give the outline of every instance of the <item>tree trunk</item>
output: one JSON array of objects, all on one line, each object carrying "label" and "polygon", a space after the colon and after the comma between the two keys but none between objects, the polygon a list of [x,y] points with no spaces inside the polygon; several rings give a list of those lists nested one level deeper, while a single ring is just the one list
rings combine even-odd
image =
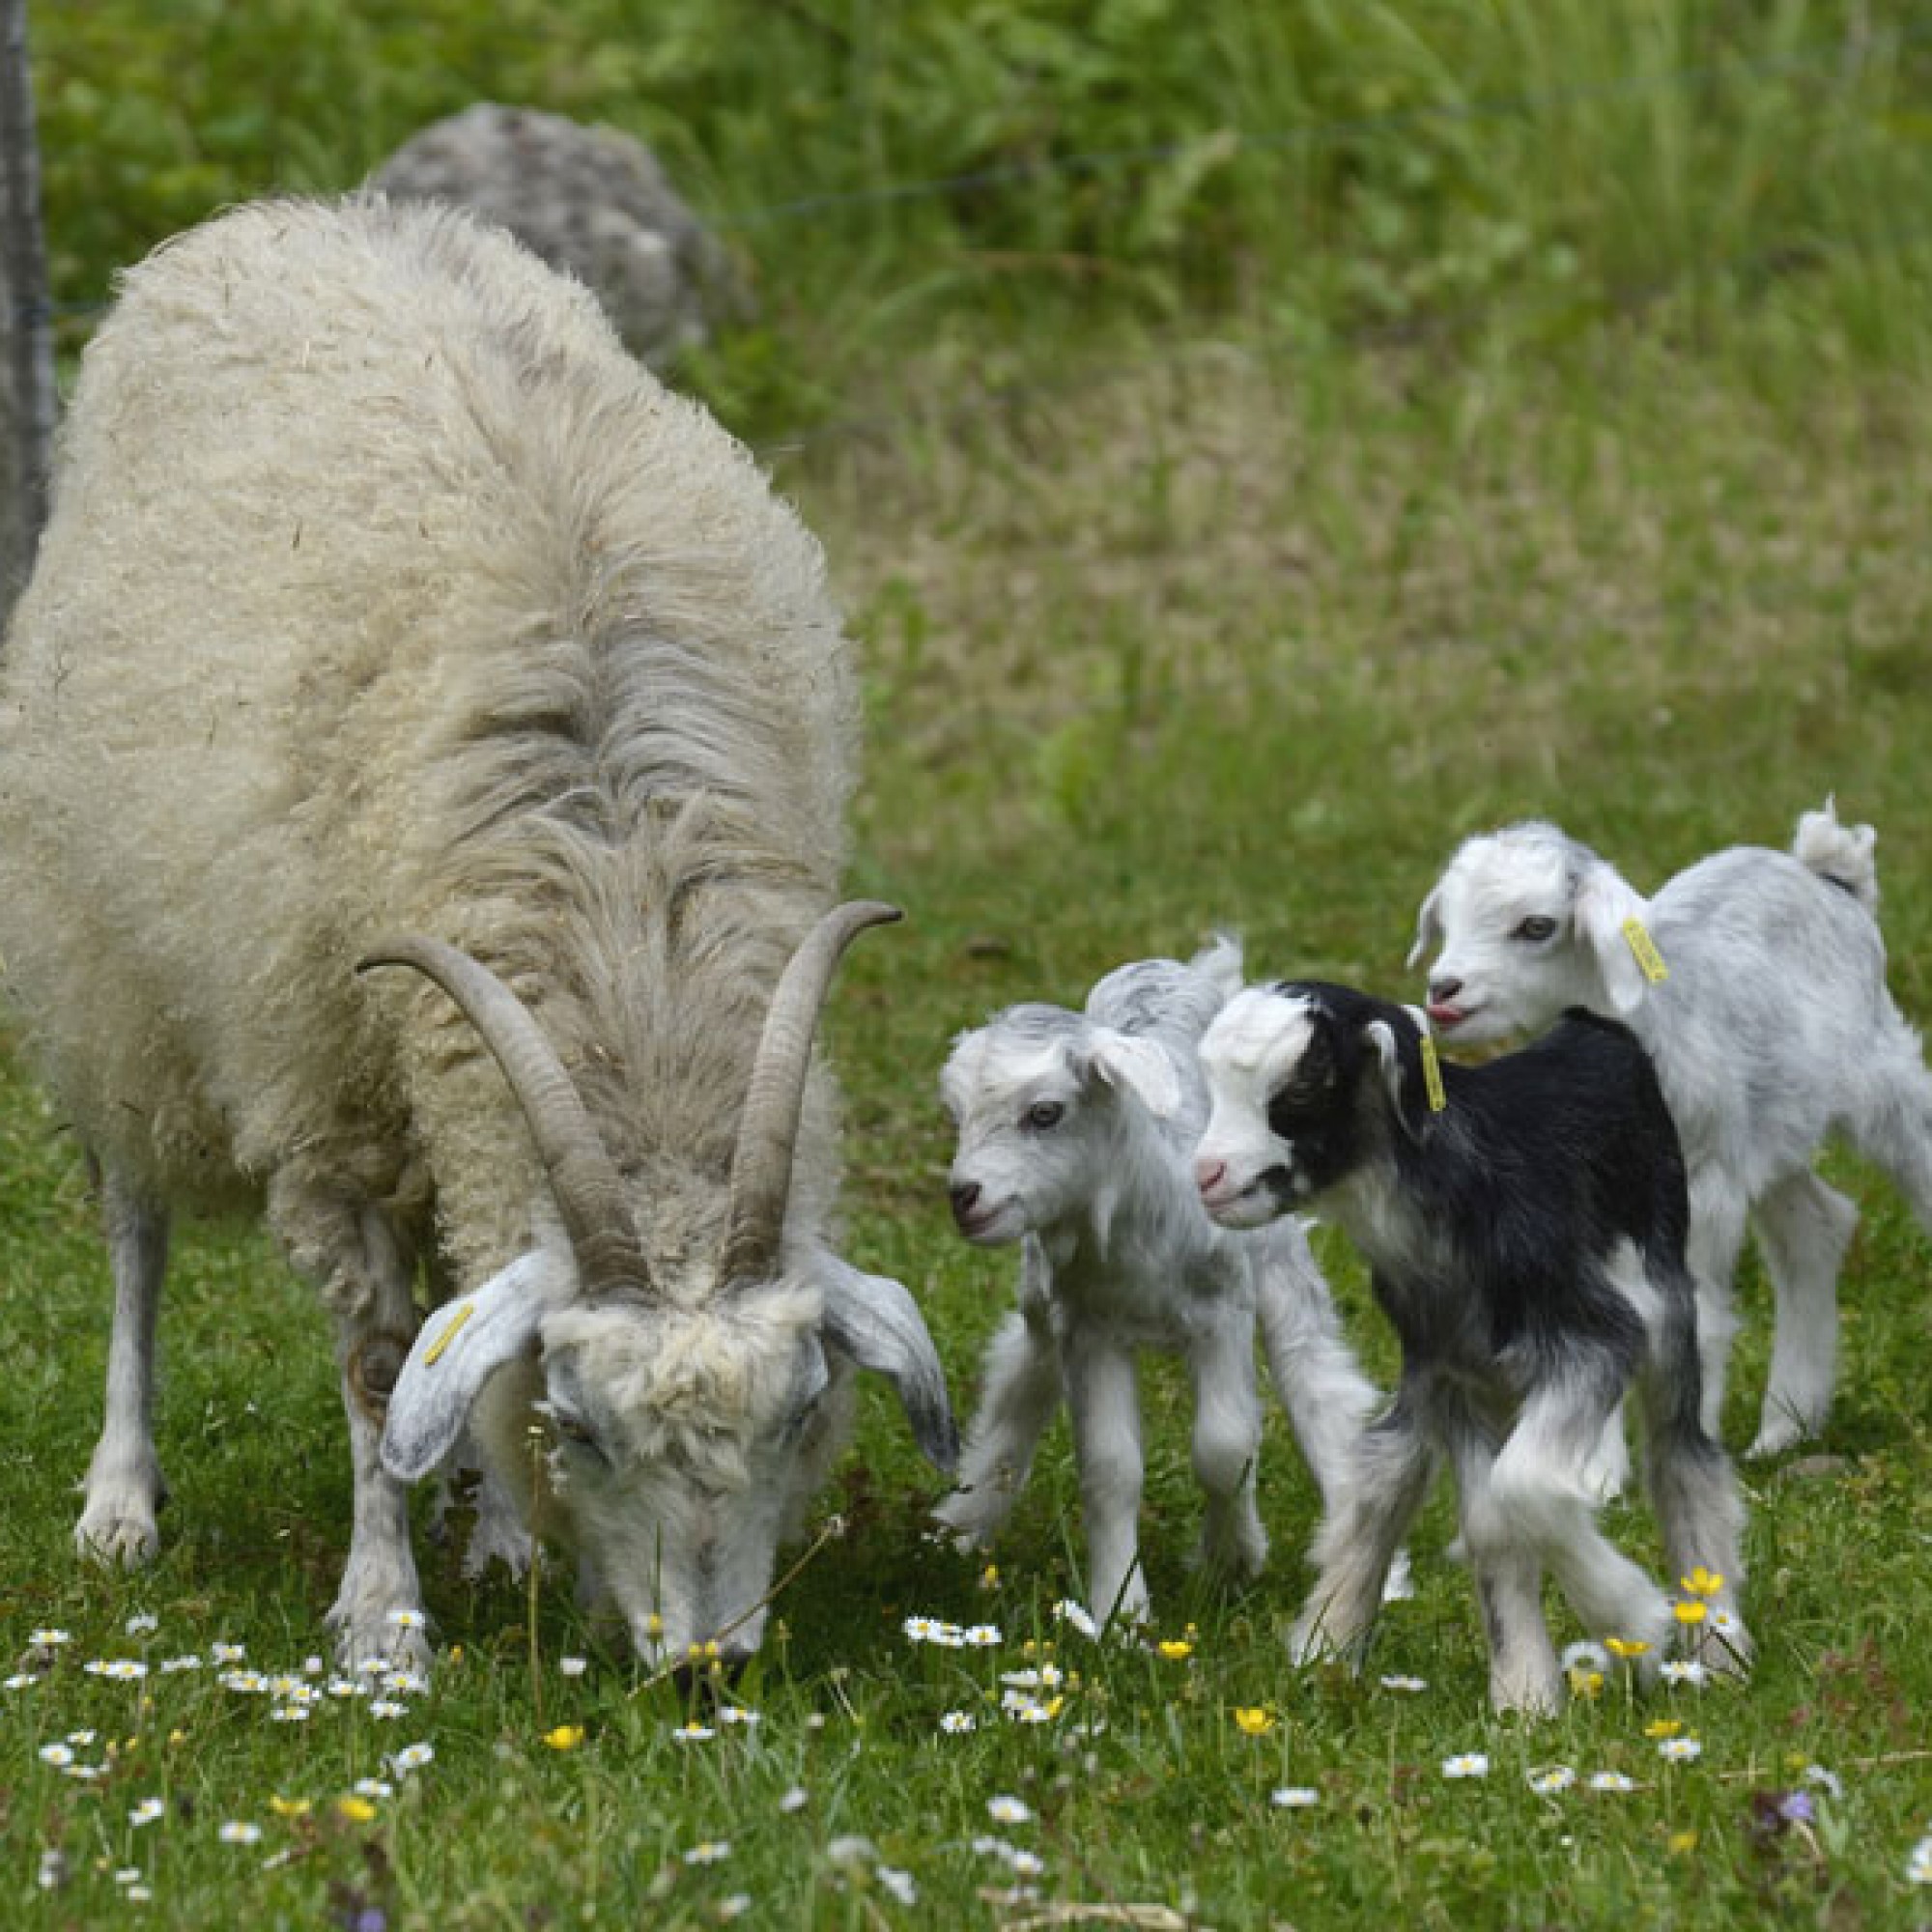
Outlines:
[{"label": "tree trunk", "polygon": [[40,167],[27,38],[27,0],[0,0],[0,315],[5,315],[4,357],[0,357],[0,611],[10,609],[29,571],[45,513],[55,406],[50,308],[40,204]]}]

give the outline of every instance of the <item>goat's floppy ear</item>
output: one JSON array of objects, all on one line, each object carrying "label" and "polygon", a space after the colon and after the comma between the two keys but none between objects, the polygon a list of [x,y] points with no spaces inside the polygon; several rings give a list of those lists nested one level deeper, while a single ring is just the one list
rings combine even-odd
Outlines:
[{"label": "goat's floppy ear", "polygon": [[1608,999],[1618,1015],[1628,1017],[1642,1003],[1648,981],[1628,927],[1634,920],[1641,928],[1649,903],[1608,863],[1596,859],[1583,873],[1572,907],[1576,937],[1595,960]]},{"label": "goat's floppy ear", "polygon": [[956,1466],[960,1447],[943,1371],[925,1322],[907,1289],[895,1279],[864,1273],[835,1255],[823,1255],[825,1338],[863,1368],[886,1375],[896,1388],[917,1443],[929,1462],[942,1472],[950,1475]]},{"label": "goat's floppy ear", "polygon": [[381,1447],[382,1463],[390,1476],[410,1484],[419,1480],[444,1459],[467,1421],[478,1393],[492,1375],[530,1348],[550,1301],[545,1290],[554,1285],[554,1257],[536,1249],[519,1258],[474,1292],[434,1309],[417,1335],[389,1400]]},{"label": "goat's floppy ear", "polygon": [[1420,1032],[1403,1036],[1391,1022],[1378,1018],[1369,1022],[1363,1033],[1377,1054],[1380,1075],[1396,1117],[1408,1140],[1419,1145],[1426,1138],[1432,1117],[1421,1061]]},{"label": "goat's floppy ear", "polygon": [[1406,968],[1413,970],[1427,953],[1438,946],[1441,938],[1439,908],[1441,887],[1439,883],[1429,892],[1418,911],[1416,935],[1406,960]]},{"label": "goat's floppy ear", "polygon": [[1075,1052],[1076,1067],[1083,1077],[1094,1077],[1118,1090],[1132,1092],[1156,1118],[1169,1119],[1179,1109],[1183,1097],[1179,1079],[1166,1051],[1151,1039],[1098,1027],[1084,1047]]}]

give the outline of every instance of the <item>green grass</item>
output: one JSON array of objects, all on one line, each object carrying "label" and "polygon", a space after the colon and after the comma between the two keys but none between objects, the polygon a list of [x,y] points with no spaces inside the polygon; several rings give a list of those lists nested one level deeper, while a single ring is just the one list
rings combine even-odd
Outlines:
[{"label": "green grass", "polygon": [[[345,6],[79,8],[36,15],[42,60],[97,106],[44,92],[68,294],[223,193],[349,179],[426,112],[507,87],[663,134],[715,209],[1306,114],[1361,123],[1349,137],[1205,170],[1136,169],[761,230],[767,320],[696,372],[821,531],[864,648],[870,729],[854,884],[906,904],[908,924],[854,949],[828,1027],[847,1094],[850,1251],[921,1295],[963,1410],[1013,1269],[951,1234],[934,1075],[952,1034],[1017,997],[1074,1000],[1111,964],[1237,926],[1255,972],[1311,971],[1402,991],[1414,908],[1457,838],[1509,815],[1554,814],[1647,885],[1722,843],[1779,843],[1825,792],[1876,825],[1893,990],[1912,1016],[1932,1019],[1932,862],[1922,838],[1932,716],[1932,469],[1922,80],[1911,48],[1820,69],[1847,15],[1830,8],[1416,6],[1209,11],[1182,37],[1163,7],[982,9],[972,44],[933,10],[783,9],[768,31],[796,83],[775,96],[738,23],[627,36],[617,0],[518,36],[436,6],[408,48]],[[551,1569],[535,1591],[464,1583],[450,1550],[423,1546],[441,1662],[398,1720],[339,1700],[298,1726],[200,1670],[116,1684],[81,1664],[241,1644],[265,1672],[315,1655],[348,1537],[348,1466],[322,1314],[250,1230],[182,1229],[165,1314],[160,1448],[175,1490],[157,1566],[132,1578],[79,1568],[68,1540],[99,1407],[106,1270],[71,1147],[22,1078],[0,1063],[0,1269],[10,1321],[0,1415],[0,1657],[50,1623],[73,1634],[44,1683],[0,1693],[0,1923],[497,1927],[710,1924],[743,1892],[750,1923],[1913,1927],[1932,1918],[1905,1865],[1932,1818],[1932,1246],[1880,1179],[1835,1152],[1827,1170],[1866,1210],[1845,1275],[1840,1397],[1822,1444],[1747,1472],[1756,1673],[1749,1686],[1583,1700],[1542,1726],[1492,1719],[1475,1617],[1439,1495],[1417,1532],[1418,1598],[1389,1610],[1364,1679],[1288,1671],[1281,1637],[1304,1589],[1313,1496],[1278,1416],[1260,1471],[1275,1554],[1258,1585],[1221,1599],[1186,1572],[1196,1515],[1179,1378],[1151,1372],[1146,1550],[1162,1635],[1192,1642],[1185,1659],[1082,1641],[1053,1616],[1079,1585],[1076,1490],[1064,1430],[1051,1436],[988,1577],[923,1534],[935,1488],[879,1388],[823,1508],[846,1523],[787,1586],[743,1698],[760,1721],[686,1744],[670,1694],[594,1643]],[[1726,1435],[1747,1440],[1767,1363],[1769,1298],[1750,1265]],[[1386,1378],[1393,1353],[1345,1242],[1319,1244],[1362,1353]],[[1050,1662],[1069,1675],[1052,1723],[1003,1719],[999,1674]],[[999,1626],[996,1649],[910,1645],[910,1614]],[[1635,1790],[1536,1795],[1527,1770],[1625,1773]],[[1802,1827],[1775,1810],[1814,1763],[1840,1780]],[[272,71],[285,118],[245,126],[245,71]],[[1703,1755],[1667,1767],[1644,1727],[1680,1718]],[[908,1907],[867,1860],[834,1856],[858,1835],[919,1889]],[[396,1787],[366,1821],[335,1807],[367,1776]],[[199,34],[229,63],[160,85]],[[35,1755],[83,1729],[84,1783]],[[1620,1504],[1611,1531],[1650,1560],[1648,1519]],[[1042,1861],[1025,1880],[973,1840],[990,1834]],[[1445,1779],[1443,1760],[1475,1749],[1488,1778]],[[436,1756],[407,1776],[383,1761],[416,1741]],[[1034,1815],[1001,1826],[985,1805],[1005,1793]]]}]

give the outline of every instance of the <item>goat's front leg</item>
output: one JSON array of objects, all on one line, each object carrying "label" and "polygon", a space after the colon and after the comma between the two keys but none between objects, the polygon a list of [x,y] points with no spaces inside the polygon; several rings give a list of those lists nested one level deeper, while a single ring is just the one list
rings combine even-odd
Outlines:
[{"label": "goat's front leg", "polygon": [[1426,1493],[1435,1461],[1414,1390],[1406,1388],[1387,1413],[1360,1435],[1354,1460],[1338,1499],[1326,1512],[1312,1548],[1319,1574],[1289,1638],[1290,1660],[1299,1665],[1326,1657],[1342,1657],[1358,1665],[1371,1634],[1394,1558]]},{"label": "goat's front leg", "polygon": [[1721,1439],[1721,1417],[1730,1352],[1738,1322],[1734,1308],[1734,1276],[1746,1224],[1746,1205],[1728,1175],[1707,1164],[1690,1176],[1690,1217],[1686,1258],[1694,1284],[1703,1430],[1715,1440]]},{"label": "goat's front leg", "polygon": [[80,1553],[104,1563],[133,1566],[150,1561],[158,1550],[157,1510],[167,1492],[153,1434],[156,1322],[168,1246],[168,1218],[165,1210],[148,1200],[112,1169],[102,1177],[102,1215],[109,1250],[115,1300],[107,1361],[103,1427],[87,1470],[83,1510],[73,1535]]},{"label": "goat's front leg", "polygon": [[1028,1475],[1039,1439],[1059,1405],[1062,1391],[1059,1356],[1043,1317],[1015,1312],[1005,1319],[987,1347],[980,1405],[968,1430],[960,1459],[957,1486],[933,1511],[934,1520],[966,1548],[982,1547],[1005,1522]]},{"label": "goat's front leg", "polygon": [[1062,1359],[1080,1482],[1089,1563],[1089,1605],[1094,1617],[1138,1625],[1148,1617],[1149,1598],[1137,1552],[1137,1524],[1145,1471],[1135,1362],[1131,1350],[1109,1337],[1081,1328],[1063,1340]]},{"label": "goat's front leg", "polygon": [[1196,1340],[1188,1358],[1195,1406],[1191,1462],[1206,1497],[1199,1557],[1209,1574],[1243,1579],[1259,1575],[1265,1561],[1268,1542],[1256,1505],[1255,1481],[1263,1421],[1255,1378],[1253,1322],[1245,1313],[1217,1322]]},{"label": "goat's front leg", "polygon": [[270,1191],[270,1217],[300,1239],[290,1242],[299,1263],[323,1277],[325,1297],[335,1316],[337,1357],[350,1437],[354,1490],[351,1546],[340,1587],[327,1620],[338,1633],[338,1656],[349,1665],[381,1656],[415,1667],[427,1666],[432,1649],[422,1631],[420,1587],[411,1541],[407,1488],[384,1471],[379,1454],[387,1401],[416,1328],[412,1273],[385,1214],[374,1205],[303,1199],[292,1188]]},{"label": "goat's front leg", "polygon": [[1553,1715],[1562,1704],[1562,1673],[1541,1606],[1542,1567],[1535,1550],[1498,1506],[1493,1486],[1495,1449],[1487,1433],[1468,1417],[1458,1417],[1448,1427],[1449,1446],[1458,1487],[1460,1527],[1472,1576],[1490,1659],[1490,1691],[1492,1708],[1499,1713],[1520,1710],[1536,1715]]},{"label": "goat's front leg", "polygon": [[1835,1377],[1838,1331],[1836,1276],[1860,1216],[1852,1201],[1807,1171],[1777,1183],[1755,1202],[1750,1214],[1775,1295],[1776,1315],[1773,1354],[1757,1435],[1746,1453],[1752,1458],[1772,1456],[1821,1431],[1830,1407]]},{"label": "goat's front leg", "polygon": [[1653,1679],[1674,1621],[1669,1604],[1655,1580],[1611,1545],[1595,1523],[1596,1499],[1588,1472],[1605,1420],[1621,1400],[1624,1377],[1613,1363],[1579,1360],[1570,1366],[1559,1384],[1532,1391],[1492,1471],[1490,1494],[1504,1534],[1514,1545],[1538,1551],[1591,1634],[1616,1637],[1642,1645],[1637,1667],[1641,1678]]}]

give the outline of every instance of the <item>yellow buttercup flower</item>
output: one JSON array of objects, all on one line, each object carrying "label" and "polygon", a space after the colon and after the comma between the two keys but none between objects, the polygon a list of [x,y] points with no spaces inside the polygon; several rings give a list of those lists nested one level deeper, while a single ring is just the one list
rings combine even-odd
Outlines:
[{"label": "yellow buttercup flower", "polygon": [[559,1751],[574,1749],[583,1742],[585,1731],[582,1725],[561,1724],[543,1734],[542,1742],[549,1747]]},{"label": "yellow buttercup flower", "polygon": [[1682,1719],[1661,1719],[1651,1720],[1645,1727],[1644,1736],[1653,1739],[1665,1739],[1676,1736],[1682,1728]]},{"label": "yellow buttercup flower", "polygon": [[1646,1640],[1626,1639],[1615,1636],[1606,1636],[1604,1645],[1613,1655],[1626,1661],[1646,1655],[1653,1646]]},{"label": "yellow buttercup flower", "polygon": [[1673,1606],[1673,1612],[1678,1622],[1688,1626],[1703,1623],[1709,1612],[1709,1605],[1700,1599],[1678,1601]]},{"label": "yellow buttercup flower", "polygon": [[1672,1833],[1668,1840],[1668,1850],[1674,1854],[1684,1854],[1694,1850],[1699,1840],[1699,1833],[1693,1830],[1687,1830]]},{"label": "yellow buttercup flower", "polygon": [[270,1809],[278,1816],[291,1819],[306,1815],[311,1807],[308,1800],[293,1800],[271,1795],[268,1801]]},{"label": "yellow buttercup flower", "polygon": [[1159,1655],[1167,1661],[1181,1661],[1192,1655],[1193,1645],[1184,1639],[1163,1639],[1157,1643],[1156,1648]]},{"label": "yellow buttercup flower", "polygon": [[377,1815],[377,1806],[367,1799],[359,1796],[351,1795],[339,1798],[336,1802],[335,1808],[340,1815],[355,1823],[365,1824],[374,1820]]},{"label": "yellow buttercup flower", "polygon": [[1689,1595],[1695,1597],[1713,1597],[1723,1588],[1724,1580],[1723,1576],[1711,1572],[1701,1564],[1694,1567],[1689,1575],[1679,1578],[1683,1588]]},{"label": "yellow buttercup flower", "polygon": [[1264,1736],[1274,1728],[1277,1720],[1274,1715],[1264,1707],[1235,1707],[1233,1712],[1234,1719],[1237,1727],[1244,1735],[1256,1737]]}]

